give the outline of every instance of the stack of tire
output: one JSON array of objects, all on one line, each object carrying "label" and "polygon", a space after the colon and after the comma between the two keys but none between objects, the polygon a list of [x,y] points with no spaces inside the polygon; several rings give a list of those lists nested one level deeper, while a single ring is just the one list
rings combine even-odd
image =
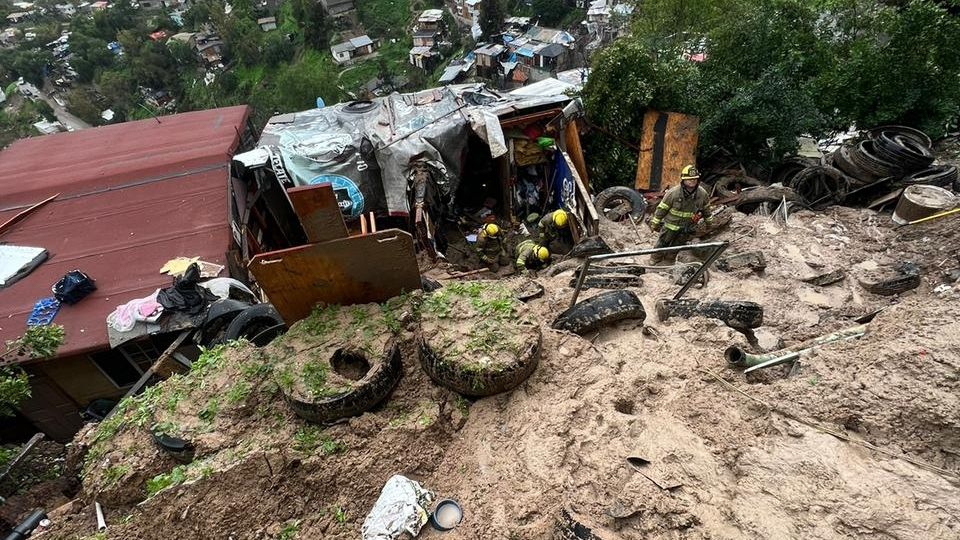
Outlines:
[{"label": "stack of tire", "polygon": [[806,204],[813,209],[821,209],[833,204],[858,204],[881,192],[917,184],[925,184],[960,190],[960,178],[957,167],[952,165],[935,165],[931,139],[924,132],[905,126],[882,126],[868,131],[860,138],[849,141],[825,158],[824,163],[805,167],[787,167],[781,181],[796,191]]}]

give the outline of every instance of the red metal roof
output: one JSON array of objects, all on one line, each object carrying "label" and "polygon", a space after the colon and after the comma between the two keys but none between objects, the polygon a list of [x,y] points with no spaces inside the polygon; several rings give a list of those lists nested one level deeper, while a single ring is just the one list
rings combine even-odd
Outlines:
[{"label": "red metal roof", "polygon": [[107,347],[106,316],[118,305],[169,285],[172,279],[158,272],[165,261],[178,256],[196,256],[223,265],[230,242],[228,192],[229,162],[238,145],[250,110],[242,106],[161,117],[159,123],[153,119],[17,141],[0,154],[0,224],[28,206],[57,193],[62,194],[0,236],[0,243],[47,248],[50,257],[29,275],[0,292],[0,341],[16,338],[25,330],[26,319],[37,299],[51,295],[50,287],[66,272],[78,268],[96,280],[98,290],[74,306],[64,305],[53,321],[65,327],[66,340],[59,354],[64,357]]}]

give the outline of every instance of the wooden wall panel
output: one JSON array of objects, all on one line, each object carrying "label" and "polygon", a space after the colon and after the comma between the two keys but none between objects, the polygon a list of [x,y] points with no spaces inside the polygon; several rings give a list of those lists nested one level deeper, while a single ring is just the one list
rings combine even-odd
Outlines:
[{"label": "wooden wall panel", "polygon": [[348,232],[338,205],[332,186],[328,183],[291,188],[286,191],[306,233],[308,242],[313,243],[323,242],[348,237]]},{"label": "wooden wall panel", "polygon": [[699,121],[698,117],[677,113],[648,110],[644,117],[635,185],[637,189],[659,192],[679,184],[679,174],[684,166],[696,163]]}]

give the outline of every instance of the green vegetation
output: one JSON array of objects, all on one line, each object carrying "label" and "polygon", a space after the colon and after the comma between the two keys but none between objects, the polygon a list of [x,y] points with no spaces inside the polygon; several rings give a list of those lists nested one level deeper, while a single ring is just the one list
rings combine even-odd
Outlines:
[{"label": "green vegetation", "polygon": [[[0,355],[0,362],[14,360],[20,358],[46,358],[53,357],[63,342],[64,336],[63,326],[58,325],[31,326],[19,339],[8,341],[5,345],[5,349]],[[29,379],[26,373],[20,368],[16,366],[0,367],[0,417],[12,415],[16,408],[23,400],[28,399],[31,395]],[[0,114],[0,122],[2,122],[2,114]]]},{"label": "green vegetation", "polygon": [[[882,2],[871,0],[705,0],[697,3],[678,0],[649,0],[638,9],[630,36],[619,40],[593,58],[593,71],[582,93],[590,119],[623,141],[638,142],[645,108],[690,113],[700,118],[700,157],[721,153],[737,155],[767,166],[795,149],[799,134],[820,135],[855,124],[862,127],[888,123],[906,124],[920,128],[937,137],[957,121],[960,108],[960,54],[960,20],[942,3],[925,0]],[[611,137],[599,136],[584,140],[597,187],[633,182],[637,153]],[[684,57],[697,52],[707,53],[704,62],[690,62]]]},{"label": "green vegetation", "polygon": [[333,387],[328,384],[329,365],[323,361],[310,360],[303,365],[301,374],[303,383],[312,396],[318,399],[336,396],[343,394],[349,391],[350,387]]},{"label": "green vegetation", "polygon": [[168,488],[180,485],[186,481],[187,465],[181,465],[176,467],[168,473],[158,475],[146,482],[146,489],[148,498],[154,496],[158,493]]},{"label": "green vegetation", "polygon": [[220,402],[218,398],[215,397],[208,400],[204,408],[199,411],[198,417],[205,422],[210,423],[215,419],[220,409]]},{"label": "green vegetation", "polygon": [[281,530],[277,538],[279,540],[293,540],[297,536],[301,522],[301,520],[293,520],[288,522],[287,522]]},{"label": "green vegetation", "polygon": [[117,466],[112,466],[106,469],[103,476],[103,486],[108,487],[117,483],[123,477],[130,472],[130,467],[125,465],[115,465]]},{"label": "green vegetation", "polygon": [[226,399],[228,404],[235,405],[239,404],[245,401],[251,392],[252,390],[251,384],[244,380],[240,380],[234,384],[226,394]]},{"label": "green vegetation", "polygon": [[337,506],[334,511],[334,517],[337,522],[341,524],[346,523],[347,519],[347,515],[345,509],[339,506]]},{"label": "green vegetation", "polygon": [[336,440],[324,433],[321,428],[314,426],[307,426],[298,430],[294,436],[294,444],[293,448],[297,451],[306,454],[312,454],[319,449],[322,455],[328,456],[346,452],[347,446],[342,442]]},{"label": "green vegetation", "polygon": [[0,447],[0,470],[4,469],[19,453],[19,449],[15,447]]},{"label": "green vegetation", "polygon": [[386,39],[395,38],[400,39],[408,36],[407,30],[413,16],[409,0],[364,0],[356,3],[357,11],[363,26],[370,35]]}]

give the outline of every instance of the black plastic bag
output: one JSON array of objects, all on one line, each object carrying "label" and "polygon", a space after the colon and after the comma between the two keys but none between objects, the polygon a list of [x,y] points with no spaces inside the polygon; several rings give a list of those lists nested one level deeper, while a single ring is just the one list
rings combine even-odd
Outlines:
[{"label": "black plastic bag", "polygon": [[61,302],[67,304],[75,304],[97,289],[94,280],[79,270],[73,270],[64,275],[52,288],[53,295]]},{"label": "black plastic bag", "polygon": [[200,273],[199,266],[193,262],[182,276],[175,278],[173,286],[163,289],[158,293],[157,300],[166,310],[183,312],[191,316],[196,316],[204,312],[210,302],[219,298],[206,288],[199,285]]}]

